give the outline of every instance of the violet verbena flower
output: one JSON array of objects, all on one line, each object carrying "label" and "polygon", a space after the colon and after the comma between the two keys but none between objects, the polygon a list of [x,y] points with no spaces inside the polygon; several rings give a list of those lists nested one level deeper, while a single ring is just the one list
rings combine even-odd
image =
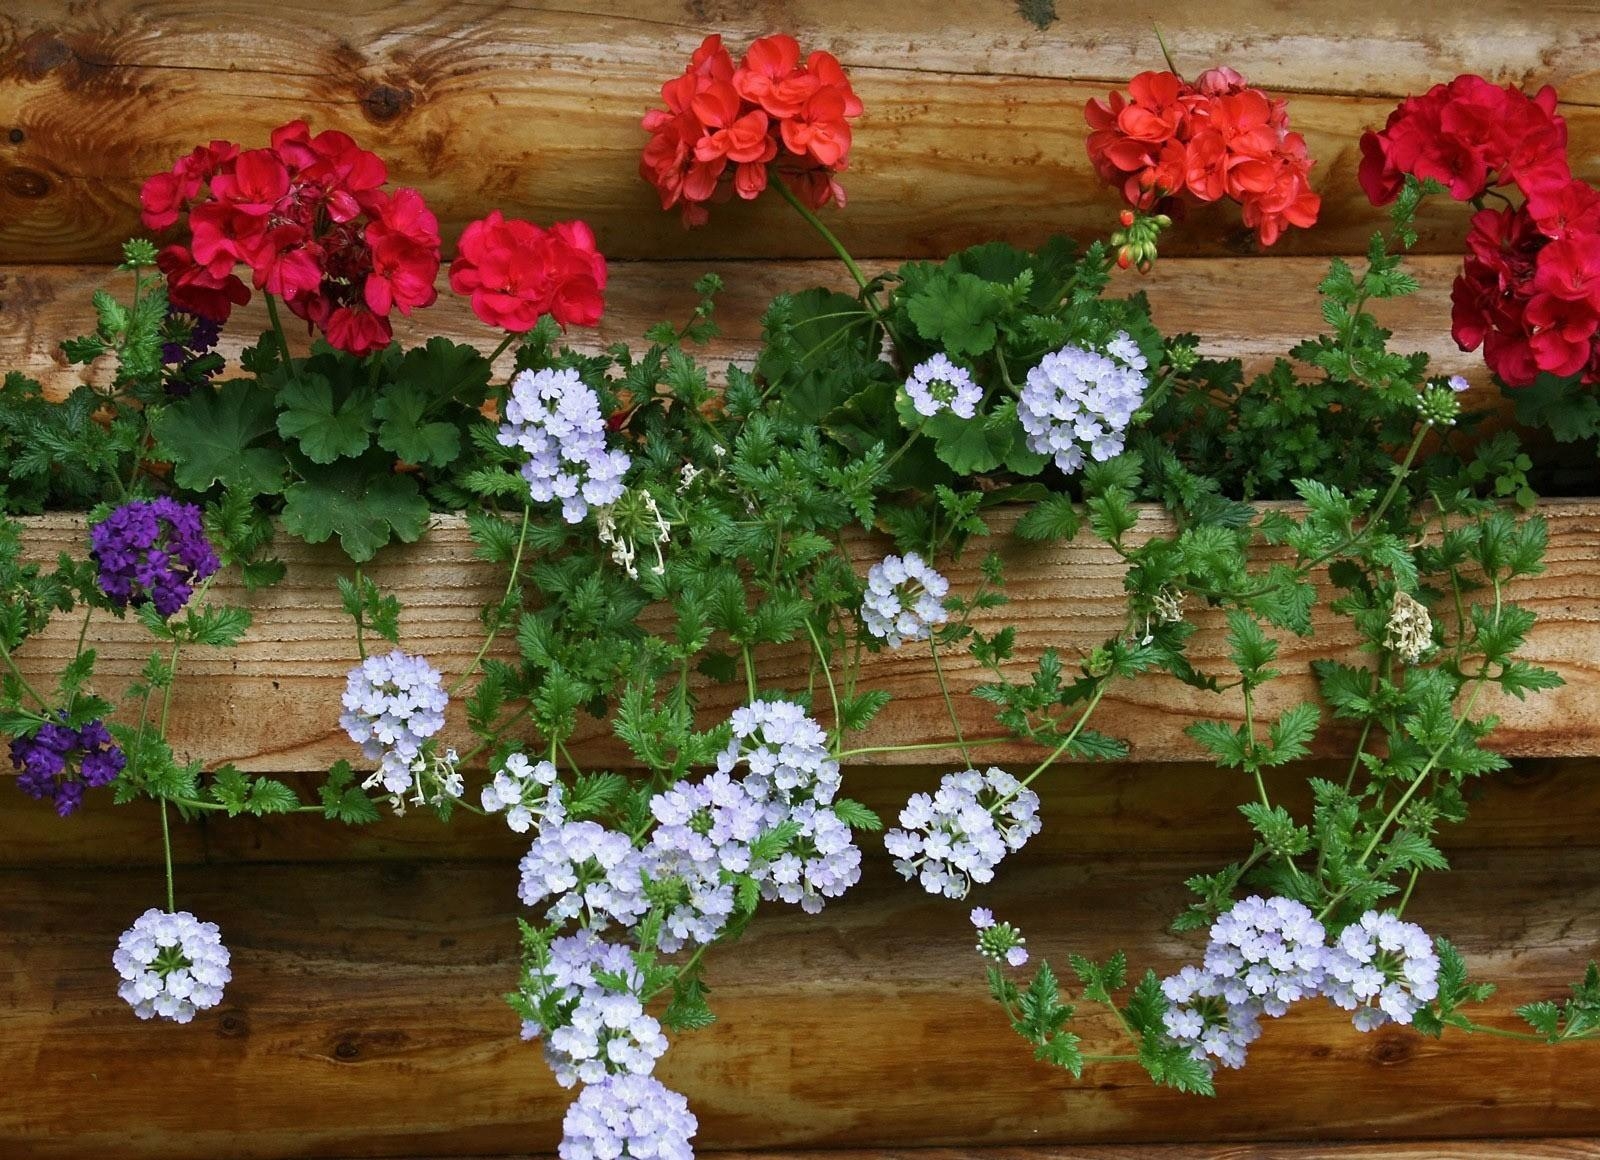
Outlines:
[{"label": "violet verbena flower", "polygon": [[221,941],[217,924],[200,921],[188,912],[167,913],[151,907],[120,937],[112,962],[122,980],[118,993],[142,1020],[157,1016],[188,1024],[197,1012],[220,1004],[224,986],[231,980],[230,953]]},{"label": "violet verbena flower", "polygon": [[1052,456],[1057,467],[1068,475],[1077,471],[1089,457],[1099,462],[1110,459],[1123,452],[1126,427],[1142,402],[1148,383],[1145,357],[1127,333],[1119,332],[1101,353],[1072,345],[1048,355],[1028,374],[1018,402],[1018,415],[1024,429],[1028,448],[1035,453]]},{"label": "violet verbena flower", "polygon": [[644,857],[626,833],[609,830],[594,821],[564,821],[542,826],[527,854],[521,859],[519,896],[525,905],[535,906],[550,898],[554,900],[545,915],[553,923],[577,918],[584,926],[604,931],[613,921],[630,928],[650,907],[644,892]]},{"label": "violet verbena flower", "polygon": [[1355,1011],[1354,1026],[1368,1032],[1391,1021],[1409,1025],[1419,1009],[1438,996],[1439,956],[1424,929],[1385,912],[1368,911],[1342,931],[1328,951],[1323,992],[1336,1007]]},{"label": "violet verbena flower", "polygon": [[132,500],[119,506],[90,530],[91,554],[99,569],[98,586],[115,607],[140,606],[149,601],[164,618],[174,615],[188,602],[195,586],[215,573],[221,564],[204,533],[200,508],[163,497],[153,500]]},{"label": "violet verbena flower", "polygon": [[31,736],[14,738],[10,746],[11,761],[18,771],[17,786],[34,800],[52,800],[59,815],[66,818],[80,806],[85,788],[97,788],[113,782],[126,765],[125,754],[115,743],[103,723],[95,719],[76,729],[66,725],[66,712],[58,712],[58,721],[45,723]]},{"label": "violet verbena flower", "polygon": [[660,950],[671,953],[686,945],[710,943],[723,931],[735,907],[734,875],[750,871],[752,856],[750,846],[763,832],[763,807],[740,783],[721,773],[713,773],[699,783],[681,783],[653,797],[650,806],[658,824],[645,851],[645,871],[652,884],[650,894],[667,907],[658,941]]},{"label": "violet verbena flower", "polygon": [[886,641],[890,649],[897,649],[907,640],[928,640],[932,628],[944,623],[949,617],[942,600],[949,590],[949,581],[914,552],[907,552],[904,557],[891,555],[869,569],[867,588],[861,609],[862,622],[870,634]]},{"label": "violet verbena flower", "polygon": [[[552,1020],[549,1027],[536,1020],[523,1021],[523,1039],[543,1038],[546,1059],[562,1087],[599,1083],[614,1074],[648,1075],[668,1046],[658,1021],[644,1011],[641,974],[628,947],[600,940],[590,929],[580,929],[574,934],[552,940],[543,963],[528,971],[521,992],[528,1005]],[[599,979],[602,974],[626,983],[621,990]]]},{"label": "violet verbena flower", "polygon": [[656,1160],[692,1160],[693,1151],[689,1143],[699,1126],[683,1095],[672,1091],[651,1076],[619,1075],[585,1088],[568,1109],[563,1124],[563,1138],[558,1151],[560,1160],[617,1160],[622,1157]]},{"label": "violet verbena flower", "polygon": [[596,393],[571,369],[554,370],[523,371],[514,378],[506,409],[506,422],[499,427],[498,440],[503,446],[520,448],[530,456],[521,470],[535,501],[561,500],[564,521],[578,524],[592,507],[615,503],[623,493],[622,477],[632,464],[627,452],[606,448],[606,425]]},{"label": "violet verbena flower", "polygon": [[527,833],[536,818],[543,824],[559,825],[565,818],[565,807],[556,767],[548,759],[534,764],[522,753],[513,753],[507,757],[503,766],[483,789],[481,798],[483,810],[490,813],[505,810],[507,824],[515,833]]},{"label": "violet verbena flower", "polygon": [[384,656],[371,656],[352,669],[345,679],[343,712],[338,721],[367,758],[378,762],[377,778],[390,793],[398,795],[410,790],[413,777],[412,765],[422,753],[422,742],[444,728],[444,710],[450,699],[444,688],[444,677],[424,658],[396,649]]},{"label": "violet verbena flower", "polygon": [[979,933],[976,949],[983,956],[997,962],[1004,962],[1014,968],[1019,968],[1027,963],[1029,956],[1024,944],[1026,940],[1019,930],[1010,923],[996,923],[991,910],[985,908],[974,908],[968,916]]},{"label": "violet verbena flower", "polygon": [[739,708],[730,716],[733,738],[717,760],[717,772],[730,775],[741,763],[747,769],[740,783],[761,810],[765,831],[791,821],[798,829],[787,850],[775,859],[752,864],[750,872],[761,883],[762,898],[799,904],[808,914],[821,911],[825,899],[839,896],[860,879],[860,853],[850,829],[830,808],[841,783],[840,766],[829,756],[826,733],[797,703],[767,700]]},{"label": "violet verbena flower", "polygon": [[162,345],[162,364],[178,368],[165,382],[164,387],[168,396],[187,397],[198,383],[209,382],[214,371],[198,372],[195,368],[195,363],[215,349],[220,336],[221,322],[176,309],[169,305],[167,312],[167,333],[186,332],[185,339],[165,341]]},{"label": "violet verbena flower", "polygon": [[1038,796],[1005,771],[993,766],[984,773],[971,769],[944,775],[935,794],[914,794],[898,816],[904,829],[891,829],[884,837],[885,848],[895,859],[895,868],[908,880],[916,876],[925,890],[954,899],[964,898],[973,882],[986,883],[993,879],[995,868],[1007,854],[1021,849],[1040,828]]},{"label": "violet verbena flower", "polygon": [[905,384],[905,388],[916,412],[925,417],[932,417],[946,409],[962,419],[973,419],[984,392],[974,381],[968,370],[955,364],[941,352],[918,364]]}]

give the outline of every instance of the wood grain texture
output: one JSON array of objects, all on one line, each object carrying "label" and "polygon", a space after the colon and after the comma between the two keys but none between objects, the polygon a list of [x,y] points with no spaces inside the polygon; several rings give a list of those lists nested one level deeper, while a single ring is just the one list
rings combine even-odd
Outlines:
[{"label": "wood grain texture", "polygon": [[[0,16],[0,261],[104,261],[136,226],[138,184],[199,142],[220,136],[253,144],[294,116],[346,131],[387,157],[395,180],[420,187],[438,212],[448,238],[492,207],[543,220],[582,216],[596,226],[603,249],[614,257],[822,255],[824,246],[777,200],[720,208],[708,229],[686,235],[636,175],[640,115],[706,32],[722,31],[736,49],[757,33],[787,31],[841,56],[866,104],[846,182],[853,205],[835,218],[841,237],[860,254],[938,254],[992,236],[1030,243],[1061,229],[1086,238],[1109,230],[1119,205],[1095,180],[1083,147],[1082,103],[1161,61],[1151,21],[1173,25],[1159,0],[1074,4],[1070,15],[1040,32],[1007,0],[859,6],[840,0],[616,2],[581,5],[400,2],[321,6],[308,1],[231,3],[226,21],[197,0],[43,0]],[[1356,186],[1356,143],[1363,128],[1381,124],[1398,97],[1466,71],[1563,88],[1577,171],[1600,174],[1600,86],[1588,61],[1599,38],[1593,2],[1546,5],[1530,0],[1402,7],[1361,0],[1352,5],[1221,6],[1185,17],[1175,46],[1187,73],[1226,62],[1267,87],[1296,93],[1290,115],[1320,161],[1313,178],[1326,199],[1319,229],[1295,232],[1278,246],[1283,253],[1358,251],[1380,219]],[[1170,253],[1230,253],[1254,247],[1232,208],[1201,211],[1169,242]],[[1423,247],[1456,253],[1467,224],[1460,207],[1438,203],[1422,219]]]},{"label": "wood grain texture", "polygon": [[[1192,858],[1225,865],[1249,847],[1252,837],[1237,808],[1242,792],[1236,776],[1199,763],[1129,763],[1064,768],[1034,784],[1042,799],[1043,831],[1029,842],[1047,856],[1120,857],[1134,849],[1157,859]],[[180,864],[347,862],[488,862],[509,867],[525,853],[529,840],[508,830],[500,818],[459,813],[446,825],[427,813],[395,817],[366,826],[348,827],[302,818],[224,818],[207,815],[173,828],[174,858]],[[1600,780],[1592,759],[1522,760],[1470,788],[1471,817],[1439,834],[1446,856],[1478,851],[1535,851],[1560,845],[1595,846],[1594,819],[1600,812]],[[0,867],[157,865],[161,857],[159,817],[151,802],[116,808],[106,793],[89,795],[85,808],[65,823],[45,804],[32,802],[0,784]],[[949,766],[851,767],[845,771],[845,792],[892,820],[913,792],[929,792]],[[1348,762],[1303,762],[1264,774],[1270,797],[1303,818],[1310,814],[1309,777],[1342,778]],[[286,774],[304,799],[311,799],[318,778]]]},{"label": "wood grain texture", "polygon": [[1306,1144],[1278,1143],[1054,1146],[833,1150],[826,1152],[719,1152],[718,1160],[844,1160],[1297,1160],[1328,1157],[1342,1160],[1580,1160],[1600,1156],[1600,1141],[1585,1138],[1503,1139],[1397,1142],[1371,1144],[1322,1141]]},{"label": "wood grain texture", "polygon": [[[225,1006],[187,1027],[138,1023],[115,998],[108,956],[118,931],[161,894],[159,871],[56,869],[0,872],[0,1074],[27,1078],[27,1098],[0,1098],[0,1152],[10,1160],[107,1154],[125,1158],[518,1154],[552,1149],[568,1094],[554,1085],[537,1049],[518,1042],[514,1017],[496,999],[515,982],[514,872],[508,864],[221,866],[179,873],[179,903],[218,923],[235,959]],[[906,1147],[914,1145],[1597,1134],[1600,1121],[1592,1096],[1600,1042],[1555,1049],[1488,1038],[1429,1040],[1398,1028],[1360,1036],[1335,1010],[1311,1004],[1268,1026],[1244,1072],[1224,1074],[1214,1102],[1157,1090],[1130,1064],[1094,1064],[1080,1083],[1031,1059],[985,996],[964,906],[930,898],[898,881],[884,860],[872,858],[862,887],[815,919],[786,909],[762,914],[743,941],[707,959],[718,1024],[679,1039],[657,1073],[694,1102],[703,1148]],[[1507,1026],[1515,1003],[1562,992],[1600,942],[1600,870],[1590,848],[1461,855],[1455,872],[1419,891],[1407,915],[1458,943],[1478,974],[1503,984],[1485,1020]],[[1030,950],[1059,964],[1068,950],[1100,956],[1125,947],[1136,967],[1169,971],[1198,952],[1194,941],[1163,933],[1195,861],[1052,859],[1026,849],[980,900],[1027,931]],[[1090,1052],[1122,1049],[1108,1020],[1089,1010],[1079,1026]]]},{"label": "wood grain texture", "polygon": [[[314,548],[283,537],[280,545],[289,578],[271,590],[248,597],[227,577],[212,586],[212,600],[250,606],[256,618],[244,643],[232,650],[190,649],[174,696],[171,738],[180,755],[257,771],[309,771],[356,753],[336,721],[345,675],[356,659],[352,630],[340,606],[334,578],[349,567],[329,545]],[[1547,501],[1539,508],[1550,530],[1546,574],[1514,584],[1506,596],[1533,609],[1540,619],[1521,655],[1561,673],[1565,687],[1520,701],[1487,692],[1478,707],[1503,718],[1491,744],[1519,756],[1566,757],[1600,755],[1600,610],[1593,589],[1593,562],[1600,547],[1600,502]],[[976,588],[979,559],[991,546],[1006,558],[1009,605],[972,622],[990,631],[1011,623],[1019,629],[1011,676],[1025,679],[1044,649],[1057,648],[1069,664],[1124,629],[1123,565],[1111,550],[1087,533],[1065,546],[1031,545],[1006,534],[1017,512],[1001,509],[990,520],[996,534],[945,569],[956,593]],[[401,599],[403,646],[429,657],[450,681],[462,671],[482,642],[478,611],[504,589],[495,569],[473,560],[471,543],[460,517],[439,516],[419,543],[388,548],[367,571],[379,585]],[[1112,685],[1094,722],[1097,728],[1128,740],[1134,761],[1195,760],[1204,754],[1181,730],[1196,718],[1243,719],[1237,698],[1193,689],[1163,674]],[[942,720],[943,708],[929,655],[921,649],[866,655],[860,687],[888,689],[894,699],[860,741],[867,745],[899,745],[931,741],[929,723]],[[1349,623],[1328,613],[1323,592],[1310,638],[1284,638],[1278,664],[1285,676],[1266,685],[1256,705],[1263,720],[1316,695],[1309,662],[1322,656],[1359,660],[1358,639]],[[101,616],[88,633],[98,650],[97,682],[111,698],[146,664],[151,642],[138,623]],[[58,617],[46,631],[27,641],[17,655],[24,671],[48,687],[74,650],[80,624]],[[1002,736],[989,706],[969,694],[986,676],[964,656],[945,663],[968,739]],[[26,520],[28,552],[43,561],[82,547],[82,518],[47,515]],[[809,647],[775,646],[757,652],[763,689],[795,691],[807,684]],[[1214,610],[1196,609],[1188,656],[1201,670],[1222,671],[1227,664],[1223,618]],[[602,720],[581,716],[574,748],[591,767],[631,763]],[[743,683],[716,685],[703,680],[698,688],[704,721],[719,720],[744,700]],[[859,573],[886,550],[877,539],[858,535],[846,541]],[[1043,756],[1032,746],[1003,744],[982,750],[985,760],[1028,761]],[[1166,515],[1145,507],[1134,538],[1170,532]],[[1318,753],[1333,754],[1350,741],[1346,730],[1330,724],[1318,739]],[[465,742],[457,707],[447,736]],[[904,763],[903,754],[868,756],[873,764]],[[494,647],[509,656],[515,643],[504,635]]]},{"label": "wood grain texture", "polygon": [[[1113,282],[1114,294],[1148,293],[1156,323],[1165,333],[1196,333],[1207,356],[1240,358],[1250,372],[1258,371],[1324,328],[1315,288],[1328,269],[1325,258],[1162,259],[1148,275],[1120,271]],[[685,320],[698,302],[691,285],[702,272],[716,272],[726,283],[715,314],[722,333],[697,353],[715,372],[730,361],[748,368],[760,350],[762,315],[774,296],[820,285],[844,290],[850,280],[838,262],[783,260],[613,263],[605,316],[595,330],[570,330],[567,340],[588,353],[618,341],[637,345],[647,328],[664,319]],[[0,368],[29,374],[59,398],[81,383],[107,384],[112,370],[109,359],[83,368],[68,365],[59,350],[62,339],[93,329],[92,293],[102,285],[126,296],[132,285],[104,266],[0,265]],[[1449,335],[1450,287],[1461,266],[1458,257],[1421,255],[1410,264],[1421,288],[1412,297],[1374,304],[1378,318],[1395,333],[1394,349],[1427,352],[1434,374],[1464,374],[1474,385],[1466,404],[1477,409],[1503,409],[1500,392],[1491,383],[1480,352],[1462,352]],[[441,278],[439,303],[408,318],[394,317],[397,340],[409,346],[437,333],[491,351],[501,336],[486,329]],[[269,326],[260,296],[230,319],[217,348],[237,374],[238,354]],[[512,361],[504,355],[498,369],[509,374]],[[891,269],[899,260],[885,258],[877,267]]]}]

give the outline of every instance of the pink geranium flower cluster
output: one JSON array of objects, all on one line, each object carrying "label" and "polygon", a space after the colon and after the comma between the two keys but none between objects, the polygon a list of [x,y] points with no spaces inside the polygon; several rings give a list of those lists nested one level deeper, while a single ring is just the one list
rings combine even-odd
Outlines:
[{"label": "pink geranium flower cluster", "polygon": [[[1565,121],[1556,112],[1556,92],[1547,86],[1531,97],[1513,86],[1497,86],[1476,75],[1464,75],[1400,104],[1381,132],[1368,132],[1362,139],[1361,185],[1374,205],[1395,199],[1407,175],[1440,181],[1454,199],[1475,204],[1464,266],[1453,287],[1452,334],[1464,351],[1483,347],[1487,365],[1509,387],[1529,386],[1541,373],[1600,380],[1600,193],[1570,172]],[[1522,201],[1485,209],[1484,197],[1505,188],[1515,189]]]},{"label": "pink geranium flower cluster", "polygon": [[151,229],[166,229],[187,218],[189,245],[169,244],[158,256],[174,306],[215,321],[225,322],[233,306],[248,302],[251,291],[234,271],[248,266],[253,286],[277,297],[339,349],[361,356],[388,344],[392,336],[389,315],[395,309],[404,314],[433,303],[441,250],[437,219],[414,188],[386,192],[387,170],[382,160],[340,132],[329,130],[312,136],[304,121],[293,121],[274,130],[268,148],[245,150],[226,140],[199,147],[144,183],[140,196],[143,221]]}]

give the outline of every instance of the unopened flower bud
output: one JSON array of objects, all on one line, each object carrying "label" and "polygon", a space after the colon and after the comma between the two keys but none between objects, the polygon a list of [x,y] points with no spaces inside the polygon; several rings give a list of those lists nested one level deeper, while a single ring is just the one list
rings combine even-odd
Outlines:
[{"label": "unopened flower bud", "polygon": [[1124,227],[1132,227],[1137,217],[1131,209],[1124,209],[1121,213],[1119,217],[1120,224]]},{"label": "unopened flower bud", "polygon": [[1452,426],[1461,412],[1461,405],[1458,393],[1448,386],[1431,385],[1424,388],[1418,398],[1418,408],[1420,416],[1425,423],[1440,426]]}]

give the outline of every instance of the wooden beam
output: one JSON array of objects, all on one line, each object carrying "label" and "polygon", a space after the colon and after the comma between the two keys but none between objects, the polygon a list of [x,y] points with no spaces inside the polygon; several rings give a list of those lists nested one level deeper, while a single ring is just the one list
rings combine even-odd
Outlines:
[{"label": "wooden beam", "polygon": [[[994,236],[1029,243],[1061,230],[1087,239],[1111,229],[1119,202],[1095,180],[1084,150],[1083,103],[1162,61],[1151,27],[1168,16],[1159,0],[1080,5],[1042,32],[1000,0],[864,7],[837,0],[731,5],[637,0],[570,6],[363,2],[346,6],[254,1],[230,5],[227,18],[187,0],[109,0],[86,7],[48,0],[0,16],[0,261],[111,260],[121,238],[137,231],[138,185],[198,143],[218,137],[264,145],[271,127],[299,116],[348,132],[386,158],[395,181],[422,189],[450,237],[492,208],[545,220],[584,216],[596,226],[604,250],[619,257],[819,256],[827,250],[778,199],[718,207],[708,229],[686,234],[636,174],[643,112],[706,32],[721,31],[739,51],[753,34],[786,31],[842,57],[865,103],[846,183],[852,206],[831,219],[857,253],[937,255]],[[1502,80],[1562,86],[1576,169],[1592,179],[1600,146],[1600,89],[1590,64],[1595,39],[1575,7],[1593,16],[1594,4],[1550,6],[1520,0],[1400,9],[1378,0],[1313,12],[1311,6],[1223,5],[1185,22],[1175,50],[1187,74],[1225,62],[1272,89],[1293,93],[1290,116],[1319,162],[1313,177],[1325,200],[1319,229],[1293,232],[1278,247],[1284,254],[1359,251],[1381,219],[1355,181],[1359,133],[1382,123],[1399,97],[1473,69]],[[1229,254],[1254,248],[1233,206],[1200,211],[1167,244],[1171,253]],[[1422,220],[1423,248],[1458,253],[1468,213],[1441,201]]]},{"label": "wooden beam", "polygon": [[[899,881],[882,858],[869,858],[862,887],[814,919],[791,908],[766,908],[743,941],[707,959],[718,1024],[678,1039],[657,1074],[692,1100],[704,1149],[1293,1140],[1600,1134],[1593,1094],[1600,1042],[1549,1048],[1485,1037],[1431,1040],[1397,1027],[1362,1036],[1341,1012],[1310,1003],[1267,1025],[1245,1071],[1220,1075],[1216,1101],[1154,1089],[1133,1064],[1093,1064],[1081,1082],[1033,1060],[986,995],[965,908],[976,902],[1023,926],[1032,953],[1064,968],[1068,950],[1101,957],[1123,947],[1137,970],[1169,971],[1198,954],[1197,937],[1165,933],[1184,896],[1181,878],[1211,865],[1194,859],[1054,859],[1028,848],[966,905],[931,898]],[[139,1023],[116,997],[108,958],[118,932],[164,893],[159,869],[0,871],[0,1071],[23,1085],[0,1103],[0,1156],[189,1158],[514,1153],[552,1150],[569,1093],[555,1086],[537,1048],[518,1042],[515,1017],[497,999],[516,983],[514,868],[509,864],[399,863],[258,865],[179,872],[178,904],[220,924],[235,970],[224,1005],[187,1027]],[[1562,993],[1600,943],[1600,870],[1591,847],[1460,855],[1455,871],[1419,889],[1406,915],[1460,945],[1476,974],[1503,985],[1482,1019],[1508,1027],[1515,1004]],[[1123,1051],[1112,1021],[1087,1005],[1079,1028],[1089,1052]]]}]

